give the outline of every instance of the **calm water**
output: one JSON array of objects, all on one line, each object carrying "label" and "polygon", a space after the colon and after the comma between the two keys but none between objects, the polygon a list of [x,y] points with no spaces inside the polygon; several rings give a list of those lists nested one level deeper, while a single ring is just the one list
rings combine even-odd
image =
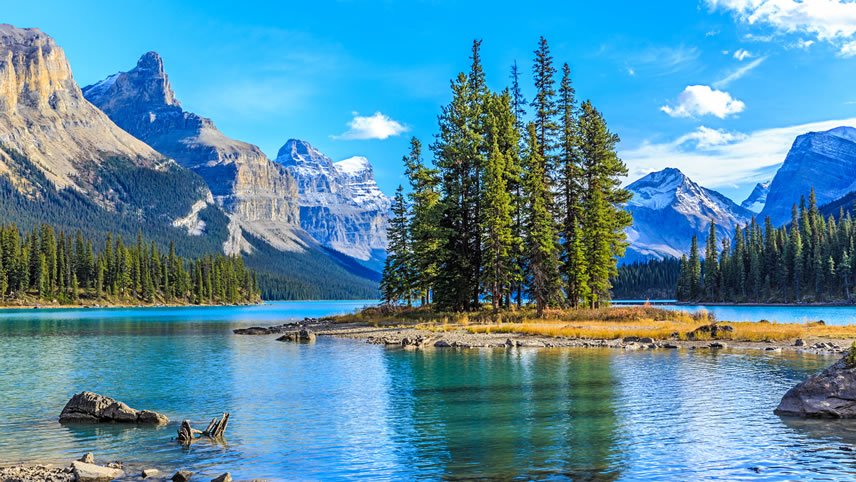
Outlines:
[{"label": "calm water", "polygon": [[[771,413],[783,393],[802,378],[832,362],[831,358],[740,353],[632,352],[589,350],[509,350],[409,352],[341,340],[322,339],[311,345],[284,344],[270,337],[232,336],[232,327],[276,322],[290,318],[350,311],[364,303],[281,303],[245,308],[134,309],[0,312],[0,462],[53,460],[62,463],[91,450],[97,458],[136,461],[165,469],[186,467],[198,472],[200,481],[228,470],[237,478],[302,479],[431,479],[496,478],[597,480],[778,479],[851,479],[856,477],[856,458],[845,448],[856,444],[856,425],[848,423],[799,422],[781,419]],[[70,395],[85,389],[111,395],[136,407],[165,412],[174,422],[161,429],[112,426],[62,426],[55,420]],[[179,420],[189,417],[198,427],[225,410],[233,413],[224,447],[202,441],[185,450],[173,441]]]},{"label": "calm water", "polygon": [[[782,322],[806,322],[822,320],[829,324],[851,324],[856,323],[856,306],[759,306],[743,305],[739,306],[717,305],[677,305],[666,302],[655,302],[658,307],[694,312],[704,310],[714,314],[717,320],[738,321],[757,321],[764,320]],[[623,305],[625,304],[636,305],[644,303],[644,300],[625,300],[614,303]]]}]

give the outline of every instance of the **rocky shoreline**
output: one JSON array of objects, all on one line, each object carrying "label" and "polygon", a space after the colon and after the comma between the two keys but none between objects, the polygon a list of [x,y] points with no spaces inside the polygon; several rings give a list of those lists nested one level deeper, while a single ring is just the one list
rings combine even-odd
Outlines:
[{"label": "rocky shoreline", "polygon": [[710,340],[691,340],[671,339],[663,340],[641,337],[627,337],[619,339],[588,339],[531,335],[514,333],[473,333],[463,328],[450,327],[444,331],[407,326],[378,326],[362,323],[341,323],[323,319],[308,318],[303,321],[264,327],[252,327],[233,330],[237,335],[279,335],[278,341],[310,341],[310,335],[335,337],[395,348],[410,349],[497,349],[520,348],[603,348],[627,350],[659,350],[682,349],[691,350],[730,349],[753,350],[777,353],[788,352],[824,355],[839,355],[847,350],[856,339],[838,339],[816,338],[761,342],[714,339]]}]

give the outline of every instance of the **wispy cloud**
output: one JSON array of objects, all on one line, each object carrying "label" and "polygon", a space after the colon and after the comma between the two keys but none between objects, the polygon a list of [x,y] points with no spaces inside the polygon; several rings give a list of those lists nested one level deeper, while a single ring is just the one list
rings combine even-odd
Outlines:
[{"label": "wispy cloud", "polygon": [[330,136],[334,139],[343,140],[364,140],[375,139],[382,140],[393,136],[397,136],[409,130],[406,126],[379,112],[377,112],[370,116],[361,116],[355,111],[352,120],[347,123],[349,129],[341,135]]},{"label": "wispy cloud", "polygon": [[635,148],[623,149],[619,154],[627,162],[630,172],[627,183],[647,174],[668,167],[676,167],[701,184],[713,188],[748,184],[766,180],[770,174],[783,160],[797,136],[812,131],[823,131],[843,125],[856,126],[856,117],[760,130],[746,134],[713,129],[703,127],[667,142],[644,142]]},{"label": "wispy cloud", "polygon": [[623,42],[620,47],[615,44],[603,44],[596,55],[608,58],[623,66],[629,66],[637,74],[649,76],[662,76],[669,75],[696,67],[701,53],[697,47],[683,45],[671,46],[650,46],[634,49],[623,48]]},{"label": "wispy cloud", "polygon": [[672,117],[696,117],[712,115],[721,119],[741,112],[745,109],[745,105],[742,101],[735,99],[727,92],[714,89],[706,85],[692,85],[686,87],[678,96],[677,101],[672,105],[662,106],[660,110]]},{"label": "wispy cloud", "polygon": [[759,66],[768,58],[765,56],[756,59],[738,68],[721,79],[711,84],[716,88],[721,89],[726,87],[735,81],[741,78]]},{"label": "wispy cloud", "polygon": [[813,36],[815,40],[829,43],[840,49],[840,55],[847,56],[853,42],[848,42],[856,33],[856,2],[849,0],[705,0],[706,4],[713,10],[721,9],[732,13],[739,22],[752,26],[763,26],[773,30],[774,34],[796,34]]},{"label": "wispy cloud", "polygon": [[734,52],[733,57],[739,61],[743,62],[742,61],[748,58],[755,57],[752,53],[745,49],[738,49],[738,50]]}]

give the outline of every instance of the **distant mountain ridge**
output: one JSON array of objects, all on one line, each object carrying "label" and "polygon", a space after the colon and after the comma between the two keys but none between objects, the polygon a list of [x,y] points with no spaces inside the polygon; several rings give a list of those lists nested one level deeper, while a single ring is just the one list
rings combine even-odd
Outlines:
[{"label": "distant mountain ridge", "polygon": [[767,194],[768,196],[771,181],[761,183],[757,183],[750,195],[741,203],[741,207],[758,214],[763,209],[766,204]]},{"label": "distant mountain ridge", "polygon": [[807,197],[811,189],[815,190],[818,205],[823,205],[834,201],[856,190],[856,127],[841,126],[824,132],[810,132],[797,137],[787,155],[782,166],[777,172],[771,183],[764,208],[759,215],[759,220],[769,216],[775,225],[781,225],[790,221],[792,205],[799,204],[801,197]]},{"label": "distant mountain ridge", "polygon": [[391,200],[378,189],[370,162],[365,157],[354,157],[335,162],[305,141],[290,138],[279,151],[275,161],[288,171],[297,182],[301,227],[325,246],[360,260],[379,270],[384,257],[387,240],[386,233]]},{"label": "distant mountain ridge", "polygon": [[662,259],[668,257],[679,257],[689,252],[691,237],[696,234],[701,239],[705,238],[711,220],[716,223],[718,236],[731,237],[736,226],[743,225],[751,221],[752,213],[718,192],[699,186],[676,168],[667,168],[660,171],[649,174],[626,187],[633,195],[626,207],[633,217],[633,225],[625,231],[630,245],[623,261],[624,263],[648,259]]}]

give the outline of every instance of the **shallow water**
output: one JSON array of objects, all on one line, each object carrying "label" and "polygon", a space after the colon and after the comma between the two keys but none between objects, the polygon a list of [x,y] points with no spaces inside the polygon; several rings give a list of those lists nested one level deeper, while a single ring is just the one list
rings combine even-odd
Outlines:
[{"label": "shallow water", "polygon": [[[91,450],[99,460],[119,459],[167,469],[188,467],[202,480],[228,470],[237,478],[302,479],[427,479],[494,478],[598,480],[777,479],[848,479],[856,477],[856,458],[845,448],[856,443],[856,424],[784,420],[771,412],[788,387],[834,361],[824,357],[736,352],[709,353],[681,351],[629,352],[590,349],[560,350],[528,349],[412,352],[326,338],[310,345],[279,343],[272,337],[232,336],[232,327],[279,322],[283,319],[349,311],[366,303],[276,303],[262,307],[19,311],[0,314],[0,462],[33,461],[65,462]],[[85,389],[107,394],[137,407],[164,411],[174,422],[163,428],[107,426],[62,426],[55,420],[70,395]],[[225,410],[233,414],[224,446],[202,441],[185,450],[173,442],[179,420],[189,417],[198,427]]]}]

